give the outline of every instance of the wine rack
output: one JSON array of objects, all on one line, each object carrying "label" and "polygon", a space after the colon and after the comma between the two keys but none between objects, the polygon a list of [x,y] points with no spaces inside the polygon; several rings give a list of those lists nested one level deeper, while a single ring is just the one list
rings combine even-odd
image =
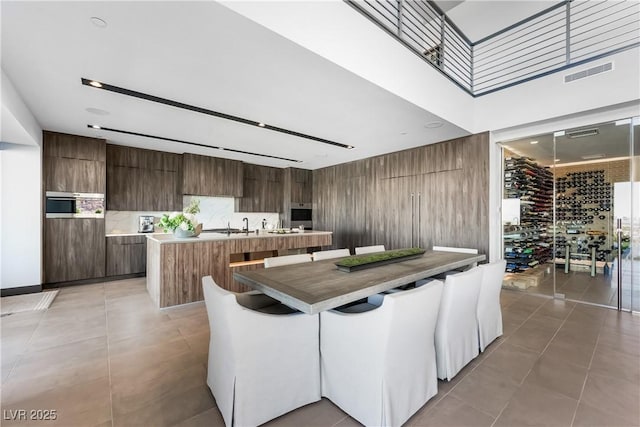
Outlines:
[{"label": "wine rack", "polygon": [[605,169],[599,170],[577,171],[567,173],[556,178],[556,258],[564,258],[566,253],[566,245],[570,244],[571,257],[577,259],[591,255],[592,248],[596,248],[596,261],[609,261],[611,249],[610,235],[607,231],[611,228],[613,199],[611,183],[606,181]]},{"label": "wine rack", "polygon": [[552,236],[548,231],[548,226],[552,225],[553,219],[553,175],[549,169],[538,165],[531,158],[510,156],[505,158],[504,169],[504,197],[520,199],[520,220],[519,224],[504,225],[504,255],[507,262],[506,271],[516,273],[526,271],[539,264],[549,261],[552,257]]}]

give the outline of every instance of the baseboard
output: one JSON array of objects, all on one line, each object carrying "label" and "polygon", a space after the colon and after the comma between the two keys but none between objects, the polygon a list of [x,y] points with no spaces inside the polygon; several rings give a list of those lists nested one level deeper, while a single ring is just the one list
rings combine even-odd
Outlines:
[{"label": "baseboard", "polygon": [[57,288],[73,286],[90,284],[101,283],[112,281],[123,280],[133,278],[141,277],[145,277],[147,273],[135,273],[124,275],[103,277],[87,279],[72,281],[51,283],[47,283],[42,285],[42,289],[53,289]]},{"label": "baseboard", "polygon": [[32,285],[28,286],[8,288],[0,289],[0,296],[4,297],[6,296],[10,296],[41,292],[43,289],[43,285]]}]

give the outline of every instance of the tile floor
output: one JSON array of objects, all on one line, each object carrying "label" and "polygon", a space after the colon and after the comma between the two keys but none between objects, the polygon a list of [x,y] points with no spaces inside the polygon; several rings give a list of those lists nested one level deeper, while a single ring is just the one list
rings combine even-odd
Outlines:
[{"label": "tile floor", "polygon": [[[127,425],[154,426],[216,426],[224,424],[205,382],[208,345],[208,327],[205,307],[201,303],[160,311],[153,308],[143,278],[64,288],[48,311],[15,314],[1,318],[1,387],[2,425],[122,426]],[[502,294],[505,336],[494,343],[450,382],[439,382],[439,393],[408,421],[408,426],[510,426],[533,425],[566,426],[640,426],[640,316],[504,290]],[[328,400],[324,399],[269,422],[270,426],[349,426],[358,424]],[[12,421],[11,416],[18,409],[57,410],[57,421]]]}]

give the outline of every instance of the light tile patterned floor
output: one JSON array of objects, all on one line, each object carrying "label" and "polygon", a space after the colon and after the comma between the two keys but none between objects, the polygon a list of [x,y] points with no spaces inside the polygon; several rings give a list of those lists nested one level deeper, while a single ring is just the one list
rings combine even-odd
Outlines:
[{"label": "light tile patterned floor", "polygon": [[[205,382],[209,334],[205,307],[202,303],[160,311],[152,307],[143,278],[64,288],[48,311],[15,314],[1,318],[2,425],[128,426],[216,426],[224,424]],[[580,426],[586,425],[640,426],[640,318],[615,311],[537,297],[518,292],[502,291],[505,336],[495,342],[450,382],[439,382],[439,393],[408,421],[408,426],[525,425]],[[349,426],[360,425],[328,400],[324,399],[269,422],[271,426]],[[57,421],[13,421],[5,419],[17,409],[56,409]]]}]

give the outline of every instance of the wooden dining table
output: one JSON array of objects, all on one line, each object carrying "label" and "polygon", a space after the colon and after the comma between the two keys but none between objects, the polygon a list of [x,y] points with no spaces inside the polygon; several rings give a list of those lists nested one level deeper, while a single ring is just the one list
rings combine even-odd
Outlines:
[{"label": "wooden dining table", "polygon": [[485,254],[475,254],[435,251],[427,251],[422,257],[351,272],[340,271],[335,264],[340,258],[234,273],[234,279],[273,298],[291,307],[308,314],[316,314],[322,311],[328,310],[401,286],[451,270],[468,267],[486,259]]}]

